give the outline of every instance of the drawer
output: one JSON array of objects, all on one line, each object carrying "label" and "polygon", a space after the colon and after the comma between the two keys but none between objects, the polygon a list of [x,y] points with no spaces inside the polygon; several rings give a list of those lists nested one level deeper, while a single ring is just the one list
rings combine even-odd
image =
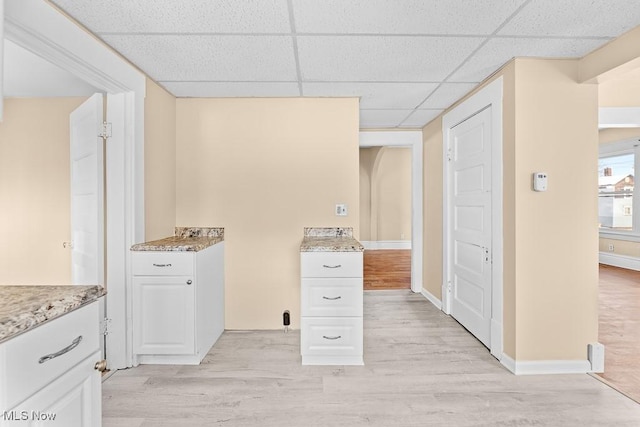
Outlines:
[{"label": "drawer", "polygon": [[302,279],[301,300],[301,316],[324,316],[328,317],[351,316],[362,316],[363,312],[363,280],[360,278],[309,278]]},{"label": "drawer", "polygon": [[363,277],[363,252],[301,252],[301,273],[302,277]]},{"label": "drawer", "polygon": [[326,318],[317,318],[301,317],[301,354],[312,356],[355,356],[362,355],[363,347],[363,333],[362,335],[363,322],[362,317]]},{"label": "drawer", "polygon": [[[99,302],[95,302],[78,309],[37,327],[2,344],[5,358],[4,366],[0,366],[6,372],[0,372],[0,376],[5,383],[7,394],[4,404],[8,407],[12,407],[18,404],[38,390],[66,372],[92,354],[99,350]],[[67,352],[56,357],[40,362],[44,356],[51,355],[73,345],[77,337],[82,337],[77,344]]]},{"label": "drawer", "polygon": [[178,276],[193,275],[194,271],[195,252],[155,252],[133,251],[133,275],[156,276],[160,275],[165,276]]}]

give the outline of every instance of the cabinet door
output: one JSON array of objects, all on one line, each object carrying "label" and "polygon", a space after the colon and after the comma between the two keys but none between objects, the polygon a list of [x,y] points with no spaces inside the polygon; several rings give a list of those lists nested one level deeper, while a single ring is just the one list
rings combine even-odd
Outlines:
[{"label": "cabinet door", "polygon": [[194,305],[195,295],[195,284],[192,276],[163,277],[135,276],[133,282],[133,299],[135,316],[133,321],[134,349],[135,354],[193,354],[195,350],[195,309]]},{"label": "cabinet door", "polygon": [[31,397],[17,407],[5,414],[3,426],[52,426],[67,427],[71,426],[84,427],[101,427],[101,374],[93,367],[101,358],[100,352],[96,352]]}]

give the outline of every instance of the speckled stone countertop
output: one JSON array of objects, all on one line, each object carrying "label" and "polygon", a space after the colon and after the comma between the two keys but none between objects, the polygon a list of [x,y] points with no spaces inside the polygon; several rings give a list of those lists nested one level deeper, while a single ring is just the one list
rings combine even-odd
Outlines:
[{"label": "speckled stone countertop", "polygon": [[224,228],[198,227],[176,227],[174,236],[169,237],[158,240],[135,244],[131,248],[132,251],[199,251],[218,243],[224,241]]},{"label": "speckled stone countertop", "polygon": [[47,321],[58,317],[96,300],[106,294],[104,287],[100,286],[50,285],[32,286],[0,285],[0,343],[31,329]]},{"label": "speckled stone countertop", "polygon": [[360,252],[364,251],[364,246],[353,237],[353,229],[349,227],[338,228],[334,227],[305,227],[303,240],[300,247],[300,252]]}]

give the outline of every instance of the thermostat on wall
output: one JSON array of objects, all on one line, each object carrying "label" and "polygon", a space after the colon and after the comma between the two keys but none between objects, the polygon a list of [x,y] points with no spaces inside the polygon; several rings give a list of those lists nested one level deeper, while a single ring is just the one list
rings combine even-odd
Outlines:
[{"label": "thermostat on wall", "polygon": [[533,174],[533,187],[534,191],[536,191],[543,192],[547,190],[547,174],[544,172],[536,172],[534,173]]}]

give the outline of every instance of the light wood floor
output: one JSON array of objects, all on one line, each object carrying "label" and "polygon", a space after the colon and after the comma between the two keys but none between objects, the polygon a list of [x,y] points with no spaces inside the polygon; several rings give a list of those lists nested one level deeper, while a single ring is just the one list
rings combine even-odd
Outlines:
[{"label": "light wood floor", "polygon": [[300,366],[298,332],[267,331],[225,332],[200,366],[143,366],[115,373],[103,383],[103,410],[105,427],[161,426],[166,427],[237,426],[348,427],[371,426],[399,427],[424,426],[639,426],[640,406],[589,375],[515,376],[502,367],[475,338],[421,296],[407,291],[365,291],[365,366]]},{"label": "light wood floor", "polygon": [[640,403],[640,272],[608,266],[600,265],[599,294],[599,340],[605,347],[605,373],[599,375],[611,385]]},{"label": "light wood floor", "polygon": [[411,249],[401,249],[399,250],[364,250],[364,270],[363,281],[365,290],[389,289],[411,289]]}]

